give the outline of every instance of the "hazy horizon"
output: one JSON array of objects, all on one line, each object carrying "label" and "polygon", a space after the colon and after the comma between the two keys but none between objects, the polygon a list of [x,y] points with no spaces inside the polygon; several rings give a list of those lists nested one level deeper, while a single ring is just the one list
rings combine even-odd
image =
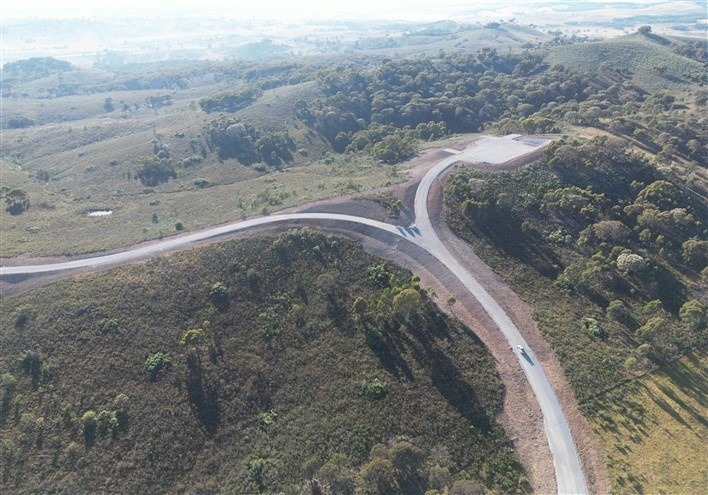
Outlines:
[{"label": "hazy horizon", "polygon": [[[206,0],[199,2],[181,0],[152,0],[148,3],[130,0],[115,4],[88,4],[80,0],[65,0],[60,3],[50,0],[32,0],[28,1],[8,0],[0,8],[0,15],[4,21],[27,18],[53,19],[126,17],[141,16],[192,16],[266,19],[271,18],[313,19],[348,18],[419,20],[433,21],[456,17],[463,14],[478,13],[482,16],[499,15],[513,15],[515,10],[532,8],[541,12],[546,9],[557,11],[582,6],[580,2],[565,4],[557,0],[502,0],[498,1],[480,0],[441,0],[432,5],[429,1],[419,0],[359,0],[355,3],[324,4],[319,0],[306,0],[295,2],[284,0],[262,0],[256,3],[243,1],[228,2],[217,0]],[[662,3],[649,0],[603,0],[603,4],[608,6],[634,4],[639,8],[645,5],[657,6]],[[700,3],[690,2],[663,2],[662,4]]]}]

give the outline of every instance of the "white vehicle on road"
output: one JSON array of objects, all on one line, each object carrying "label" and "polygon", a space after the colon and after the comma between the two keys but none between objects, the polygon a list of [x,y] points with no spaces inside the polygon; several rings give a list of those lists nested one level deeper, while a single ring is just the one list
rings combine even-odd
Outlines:
[{"label": "white vehicle on road", "polygon": [[521,345],[517,345],[517,347],[520,353],[523,354],[525,353],[525,348]]}]

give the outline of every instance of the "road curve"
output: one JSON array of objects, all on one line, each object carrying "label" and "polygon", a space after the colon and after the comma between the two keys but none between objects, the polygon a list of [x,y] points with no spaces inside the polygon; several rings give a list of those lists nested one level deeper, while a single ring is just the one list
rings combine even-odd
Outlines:
[{"label": "road curve", "polygon": [[152,255],[185,247],[193,243],[228,234],[268,224],[298,220],[340,221],[367,225],[399,235],[403,234],[393,225],[362,217],[340,214],[318,213],[291,213],[255,218],[232,223],[226,225],[163,241],[154,244],[121,252],[71,261],[36,265],[0,267],[0,276],[37,274],[89,267],[98,267],[104,265],[120,263],[132,261]]},{"label": "road curve", "polygon": [[[485,137],[464,151],[449,150],[453,155],[440,161],[424,176],[417,190],[414,204],[416,223],[413,227],[396,226],[371,219],[349,215],[325,213],[295,213],[274,215],[237,222],[130,250],[107,255],[51,264],[4,267],[0,267],[0,276],[37,274],[127,262],[186,246],[193,243],[263,225],[297,220],[334,221],[367,225],[402,237],[420,246],[446,266],[463,284],[480,303],[501,331],[513,350],[520,344],[527,350],[518,354],[519,361],[537,399],[544,418],[545,432],[553,458],[558,494],[588,494],[587,487],[577,451],[567,421],[556,396],[540,364],[514,324],[501,307],[455,257],[447,249],[439,238],[430,220],[427,204],[430,189],[435,180],[450,166],[459,161],[483,161],[489,163],[501,163],[536,150],[548,142],[536,142],[531,145],[509,138],[497,138]],[[499,139],[507,139],[503,150],[498,150]]]}]

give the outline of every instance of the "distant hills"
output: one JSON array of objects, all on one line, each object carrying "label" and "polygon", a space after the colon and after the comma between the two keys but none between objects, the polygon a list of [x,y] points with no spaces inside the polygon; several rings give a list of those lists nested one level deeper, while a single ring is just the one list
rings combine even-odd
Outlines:
[{"label": "distant hills", "polygon": [[[669,89],[677,87],[708,82],[705,63],[677,54],[671,47],[679,48],[687,42],[650,34],[644,35],[640,33],[602,41],[570,44],[552,48],[545,59],[552,65],[558,64],[577,70],[595,72],[599,75],[612,77],[618,74],[629,76],[638,84],[646,89],[653,90]],[[691,42],[700,45],[706,42]]]}]

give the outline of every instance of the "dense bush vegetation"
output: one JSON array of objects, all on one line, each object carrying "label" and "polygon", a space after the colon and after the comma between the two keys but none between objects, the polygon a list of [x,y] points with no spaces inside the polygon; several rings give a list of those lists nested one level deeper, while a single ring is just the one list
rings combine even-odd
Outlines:
[{"label": "dense bush vegetation", "polygon": [[199,102],[201,109],[208,113],[215,112],[234,112],[254,102],[262,93],[261,89],[248,86],[234,92],[222,93],[206,98],[201,99]]},{"label": "dense bush vegetation", "polygon": [[528,487],[511,445],[495,418],[502,406],[502,387],[490,354],[469,330],[440,314],[412,275],[367,254],[347,240],[304,230],[273,237],[254,238],[157,258],[142,264],[53,284],[1,302],[0,370],[2,374],[2,491],[143,492],[335,493],[422,493],[464,485],[506,493],[525,492]]},{"label": "dense bush vegetation", "polygon": [[[382,146],[390,147],[390,141],[401,136],[400,131],[408,131],[405,135],[425,140],[437,138],[448,132],[477,132],[501,117],[509,119],[525,118],[521,126],[526,132],[547,132],[555,129],[555,123],[550,119],[534,114],[550,102],[570,100],[583,101],[590,91],[592,79],[568,72],[560,66],[550,70],[543,65],[540,55],[529,52],[501,55],[492,49],[484,49],[478,53],[445,55],[395,61],[387,60],[372,69],[351,65],[320,71],[316,77],[327,98],[311,101],[301,100],[295,103],[296,114],[310,127],[323,135],[337,152],[368,150],[375,155]],[[407,157],[407,153],[386,156],[385,161],[398,161]]]},{"label": "dense bush vegetation", "polygon": [[700,248],[706,236],[705,201],[679,180],[663,174],[640,155],[627,149],[623,141],[605,136],[586,141],[569,139],[559,140],[546,149],[544,159],[511,173],[492,174],[468,170],[451,175],[445,194],[450,209],[449,220],[458,233],[472,242],[496,269],[508,276],[517,290],[533,304],[542,329],[554,347],[579,398],[584,400],[630,375],[671,360],[696,347],[707,345],[704,308],[698,301],[706,259]]},{"label": "dense bush vegetation", "polygon": [[250,165],[257,162],[264,162],[270,165],[278,166],[293,159],[292,153],[295,149],[295,145],[287,131],[271,132],[264,131],[260,126],[245,122],[241,122],[235,119],[221,119],[210,122],[206,129],[206,132],[210,148],[216,151],[221,159],[235,158],[245,165]]},{"label": "dense bush vegetation", "polygon": [[6,209],[11,215],[18,215],[29,209],[30,205],[30,199],[28,193],[21,189],[5,186],[0,186],[0,199],[5,199]]},{"label": "dense bush vegetation", "polygon": [[59,73],[73,70],[75,68],[68,62],[56,59],[52,57],[32,57],[32,58],[5,63],[2,68],[4,84],[23,82],[44,77],[52,73],[59,72]]}]

